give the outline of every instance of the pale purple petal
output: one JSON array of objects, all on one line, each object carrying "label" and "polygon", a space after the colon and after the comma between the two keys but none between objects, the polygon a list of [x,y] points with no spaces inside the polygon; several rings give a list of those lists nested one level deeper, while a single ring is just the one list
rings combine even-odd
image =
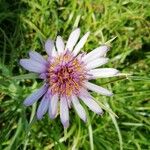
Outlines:
[{"label": "pale purple petal", "polygon": [[58,94],[54,94],[56,95],[53,95],[50,102],[49,111],[49,115],[51,119],[54,119],[56,116],[58,108],[58,102],[59,98],[58,100]]},{"label": "pale purple petal", "polygon": [[55,57],[58,55],[58,52],[56,51],[55,44],[52,50],[52,56]]},{"label": "pale purple petal", "polygon": [[108,96],[112,96],[113,95],[112,92],[111,92],[104,88],[89,82],[85,82],[84,85],[86,88],[90,90],[98,93],[104,95]]},{"label": "pale purple petal", "polygon": [[51,56],[52,55],[56,55],[57,53],[55,48],[54,43],[52,40],[48,39],[45,43],[45,49],[48,55]]},{"label": "pale purple petal", "polygon": [[83,107],[80,103],[78,99],[75,95],[72,95],[71,100],[76,111],[79,117],[85,122],[86,122],[86,113]]},{"label": "pale purple petal", "polygon": [[39,75],[39,78],[43,79],[47,79],[48,75],[48,73],[43,73]]},{"label": "pale purple petal", "polygon": [[59,55],[60,54],[64,51],[64,44],[63,40],[61,36],[57,36],[56,43],[56,47]]},{"label": "pale purple petal", "polygon": [[95,102],[93,97],[85,90],[84,93],[84,95],[80,94],[79,96],[82,101],[94,112],[98,114],[102,114],[103,111],[102,110],[100,106]]},{"label": "pale purple petal", "polygon": [[56,50],[54,45],[52,52],[52,56],[54,56],[54,57],[58,55],[57,51]]},{"label": "pale purple petal", "polygon": [[69,110],[66,98],[62,97],[60,99],[60,118],[62,123],[65,129],[66,128],[69,126]]},{"label": "pale purple petal", "polygon": [[48,85],[46,84],[44,85],[39,89],[35,91],[24,100],[24,105],[29,106],[36,102],[37,101],[45,94],[48,89]]},{"label": "pale purple petal", "polygon": [[29,59],[21,59],[20,61],[20,65],[26,69],[26,70],[37,73],[43,73],[47,71],[46,65],[40,63],[36,61]]},{"label": "pale purple petal", "polygon": [[72,106],[72,104],[70,98],[67,98],[67,102],[69,110]]},{"label": "pale purple petal", "polygon": [[101,66],[107,63],[109,59],[107,58],[98,58],[86,64],[86,68],[89,69],[93,69]]},{"label": "pale purple petal", "polygon": [[101,78],[112,77],[116,76],[119,72],[117,69],[111,68],[101,68],[99,69],[94,69],[89,71],[88,73],[91,75],[90,78],[91,79]]},{"label": "pale purple petal", "polygon": [[80,34],[80,29],[78,28],[76,29],[71,33],[67,42],[66,47],[65,49],[71,51],[73,50],[73,48],[77,42],[79,38]]},{"label": "pale purple petal", "polygon": [[79,52],[83,47],[86,42],[88,37],[90,33],[91,32],[87,32],[80,40],[75,47],[73,51],[74,55],[77,55]]},{"label": "pale purple petal", "polygon": [[32,51],[30,51],[29,54],[30,58],[35,61],[36,61],[45,65],[47,65],[48,62],[44,59],[42,55],[41,56],[38,52]]},{"label": "pale purple petal", "polygon": [[44,96],[41,101],[39,106],[37,110],[37,119],[42,119],[43,115],[47,112],[48,109],[51,96],[49,90]]},{"label": "pale purple petal", "polygon": [[109,49],[108,46],[104,45],[102,46],[101,46],[93,50],[82,58],[82,59],[85,63],[90,62],[93,60],[94,60],[100,57],[104,57]]}]

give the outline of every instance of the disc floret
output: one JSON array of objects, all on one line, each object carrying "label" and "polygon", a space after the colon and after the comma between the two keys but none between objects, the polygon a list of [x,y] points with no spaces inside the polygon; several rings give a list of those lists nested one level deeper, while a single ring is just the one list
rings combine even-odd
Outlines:
[{"label": "disc floret", "polygon": [[51,87],[52,94],[59,93],[60,96],[66,96],[68,97],[72,95],[72,94],[76,94],[75,95],[79,93],[79,90],[82,86],[84,80],[86,80],[86,70],[84,64],[79,58],[74,56],[68,51],[64,53],[63,53],[57,57],[52,59],[52,61],[50,64],[48,72],[48,80]]}]

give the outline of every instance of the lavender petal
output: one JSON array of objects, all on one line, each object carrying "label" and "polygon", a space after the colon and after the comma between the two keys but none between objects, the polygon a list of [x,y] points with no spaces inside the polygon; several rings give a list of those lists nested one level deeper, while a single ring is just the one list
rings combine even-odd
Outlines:
[{"label": "lavender petal", "polygon": [[54,42],[52,40],[48,39],[45,43],[45,49],[48,55],[51,56],[52,54],[52,50],[54,46]]},{"label": "lavender petal", "polygon": [[76,111],[79,117],[85,122],[86,122],[86,113],[84,109],[80,103],[78,99],[75,95],[72,95],[71,100]]},{"label": "lavender petal", "polygon": [[69,126],[69,110],[66,98],[62,97],[60,99],[60,118],[62,123],[65,129],[66,128]]},{"label": "lavender petal", "polygon": [[48,88],[48,87],[46,84],[44,85],[39,89],[35,91],[24,100],[24,104],[25,106],[29,106],[36,102],[36,100],[37,102],[39,98],[40,99],[46,92]]},{"label": "lavender petal", "polygon": [[21,59],[20,61],[20,65],[26,69],[26,70],[37,73],[43,73],[47,71],[47,69],[46,65],[40,63],[36,61],[29,59]]},{"label": "lavender petal", "polygon": [[40,119],[38,120],[42,119],[43,116],[46,112],[48,110],[50,99],[51,95],[50,97],[49,90],[44,96],[41,101],[39,106],[37,110],[37,119]]},{"label": "lavender petal", "polygon": [[87,92],[89,91],[84,90],[84,92],[83,90],[79,96],[82,101],[94,112],[98,114],[102,114],[103,111],[102,110],[100,106],[95,102],[93,97]]},{"label": "lavender petal", "polygon": [[29,54],[30,58],[35,61],[36,61],[45,65],[47,65],[48,62],[44,59],[42,55],[41,56],[38,52],[32,51],[30,51]]},{"label": "lavender petal", "polygon": [[54,119],[56,116],[58,108],[58,94],[56,94],[52,96],[49,106],[49,117],[52,119]]}]

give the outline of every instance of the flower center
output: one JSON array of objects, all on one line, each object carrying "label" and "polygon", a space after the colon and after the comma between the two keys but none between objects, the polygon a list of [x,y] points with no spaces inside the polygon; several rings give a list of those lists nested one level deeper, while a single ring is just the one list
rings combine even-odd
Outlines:
[{"label": "flower center", "polygon": [[48,82],[49,82],[51,88],[52,94],[58,93],[59,95],[66,96],[70,96],[73,94],[78,94],[79,91],[81,86],[82,86],[83,81],[86,80],[86,70],[82,61],[81,61],[76,57],[75,57],[68,51],[63,54],[59,55],[58,57],[54,58],[53,59],[48,70],[49,74]]}]

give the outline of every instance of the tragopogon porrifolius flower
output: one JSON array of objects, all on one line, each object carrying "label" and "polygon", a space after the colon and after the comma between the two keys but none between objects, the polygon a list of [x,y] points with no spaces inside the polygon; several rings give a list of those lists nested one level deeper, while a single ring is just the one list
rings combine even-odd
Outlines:
[{"label": "tragopogon porrifolius flower", "polygon": [[21,59],[20,62],[21,66],[22,66],[29,71],[33,72],[38,73],[40,78],[44,80],[43,86],[34,92],[25,99],[24,105],[29,106],[41,99],[37,111],[37,118],[41,119],[46,112],[48,112],[50,118],[52,119],[56,117],[59,111],[61,122],[65,128],[69,126],[69,109],[73,106],[80,118],[84,121],[86,121],[86,113],[83,107],[79,102],[82,101],[94,112],[98,114],[102,114],[102,110],[100,106],[96,102],[90,94],[88,90],[96,92],[100,94],[108,96],[112,96],[111,92],[104,88],[89,82],[89,80],[99,78],[103,78],[116,76],[118,74],[118,70],[111,68],[97,68],[109,62],[107,57],[106,59],[106,54],[108,50],[108,46],[103,45],[95,49],[87,54],[83,53],[79,53],[83,47],[89,35],[89,31],[78,41],[80,34],[80,28],[76,28],[70,35],[66,45],[65,45],[63,40],[61,36],[57,36],[55,43],[48,39],[45,43],[45,49],[48,55],[47,60],[38,53],[34,51],[29,52],[30,59]]}]

